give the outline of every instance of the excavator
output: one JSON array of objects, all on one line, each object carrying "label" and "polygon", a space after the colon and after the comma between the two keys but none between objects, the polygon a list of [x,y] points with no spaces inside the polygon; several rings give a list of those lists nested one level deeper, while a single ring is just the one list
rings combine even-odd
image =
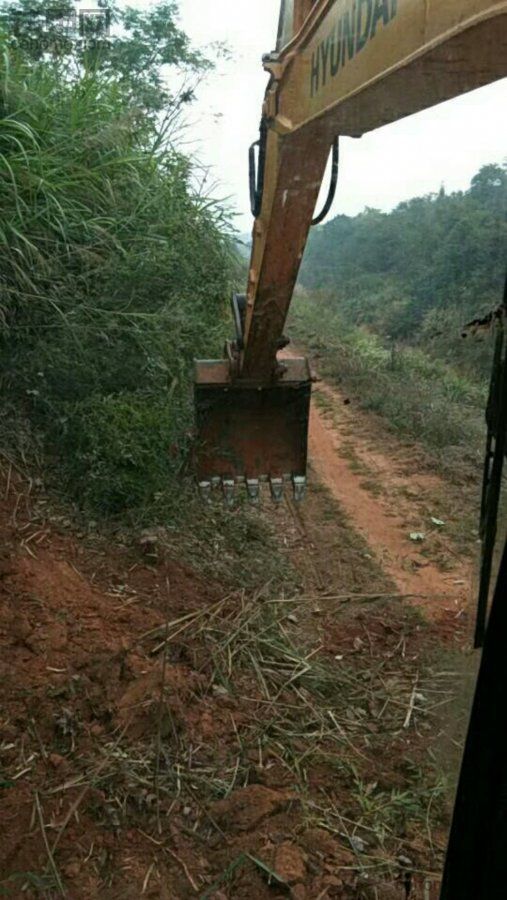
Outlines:
[{"label": "excavator", "polygon": [[[274,501],[282,501],[286,484],[292,485],[296,501],[304,498],[306,485],[307,441],[312,380],[308,360],[278,355],[288,343],[284,329],[310,227],[322,221],[333,203],[338,173],[338,141],[340,136],[361,137],[364,133],[501,78],[507,75],[507,0],[282,0],[276,50],[262,57],[269,79],[262,109],[259,140],[250,149],[250,194],[254,220],[253,241],[246,293],[232,296],[235,337],[226,343],[223,359],[196,362],[195,397],[197,431],[196,470],[201,493],[206,497],[215,489],[222,490],[228,503],[233,503],[237,491],[244,490],[252,503],[258,503],[262,482],[269,482]],[[330,155],[331,173],[329,195],[322,211],[314,213]],[[378,176],[381,180],[385,161],[379,162]]]},{"label": "excavator", "polygon": [[[258,504],[263,482],[268,482],[274,501],[284,500],[286,483],[292,485],[296,501],[303,499],[306,487],[307,441],[312,379],[307,359],[279,354],[289,343],[283,332],[310,228],[324,219],[332,205],[337,184],[340,136],[360,137],[367,132],[507,76],[507,0],[282,0],[276,50],[262,57],[269,79],[262,109],[259,139],[249,150],[253,240],[246,293],[232,296],[235,339],[226,342],[223,360],[196,361],[195,394],[197,433],[196,472],[201,492],[208,499],[214,489],[221,490],[231,505],[243,485],[250,502]],[[492,592],[491,584],[503,466],[507,448],[507,281],[503,301],[495,312],[496,342],[489,400],[480,530],[482,557],[475,645],[482,653],[461,768],[439,900],[506,900],[507,888],[507,540]],[[323,209],[315,216],[315,208],[330,156],[330,188]],[[505,126],[506,109],[499,109],[499,122]],[[385,161],[378,161],[378,176],[381,180]]]}]

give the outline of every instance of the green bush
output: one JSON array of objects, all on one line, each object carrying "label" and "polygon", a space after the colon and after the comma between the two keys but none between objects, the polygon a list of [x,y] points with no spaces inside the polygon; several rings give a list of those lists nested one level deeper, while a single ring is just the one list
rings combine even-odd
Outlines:
[{"label": "green bush", "polygon": [[59,444],[66,457],[65,472],[68,490],[88,508],[101,510],[109,514],[119,514],[126,508],[138,509],[152,505],[157,494],[169,484],[180,464],[174,448],[174,441],[180,437],[181,421],[175,417],[168,398],[144,397],[138,393],[112,397],[102,396],[92,397],[68,409],[64,435]]},{"label": "green bush", "polygon": [[[70,69],[57,60],[33,61],[0,42],[0,202],[2,206],[0,276],[0,319],[1,385],[5,404],[13,404],[42,440],[60,484],[65,484],[75,498],[95,513],[111,514],[143,503],[174,481],[187,448],[187,433],[192,424],[191,374],[193,357],[220,353],[226,322],[226,299],[235,274],[236,258],[227,213],[196,190],[191,162],[173,147],[166,125],[132,102],[132,92],[105,70]],[[12,444],[11,433],[2,440]]]}]

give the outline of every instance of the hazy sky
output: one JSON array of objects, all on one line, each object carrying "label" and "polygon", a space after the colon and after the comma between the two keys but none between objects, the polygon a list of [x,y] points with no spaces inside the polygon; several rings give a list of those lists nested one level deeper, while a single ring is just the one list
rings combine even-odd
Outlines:
[{"label": "hazy sky", "polygon": [[[482,164],[507,159],[507,79],[368,134],[359,140],[342,138],[339,188],[333,211],[355,214],[367,206],[389,209],[405,198],[438,190],[442,184],[449,190],[466,188],[471,178]],[[242,232],[250,228],[247,176],[247,153],[249,144],[256,139],[263,95],[267,79],[261,64],[262,54],[274,48],[280,0],[179,0],[182,25],[197,47],[216,41],[226,41],[232,54],[232,60],[219,62],[217,69],[200,89],[198,100],[190,112],[186,140],[202,162],[211,167],[211,178],[217,183],[215,194],[228,198],[240,214],[236,224]],[[147,0],[130,0],[131,5],[148,6]]]}]

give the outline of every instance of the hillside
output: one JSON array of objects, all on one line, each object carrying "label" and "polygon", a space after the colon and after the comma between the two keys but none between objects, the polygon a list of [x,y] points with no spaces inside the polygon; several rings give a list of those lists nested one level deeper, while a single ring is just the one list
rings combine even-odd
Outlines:
[{"label": "hillside", "polygon": [[494,344],[492,327],[463,328],[473,320],[478,320],[498,309],[503,296],[507,239],[507,166],[487,165],[476,174],[468,191],[447,195],[443,192],[402,203],[389,214],[369,209],[354,218],[340,216],[312,232],[302,267],[299,290],[294,302],[290,322],[290,334],[317,359],[323,375],[340,387],[359,406],[380,415],[392,431],[418,441],[431,454],[435,467],[460,484],[475,478],[481,470],[484,447],[484,417]]},{"label": "hillside", "polygon": [[504,283],[507,240],[507,165],[492,164],[483,167],[473,178],[468,191],[446,194],[443,189],[438,193],[404,202],[388,214],[369,208],[356,217],[338,216],[311,233],[300,276],[300,284],[309,291],[325,292],[327,309],[340,314],[344,324],[364,326],[386,339],[422,346],[441,360],[454,363],[469,373],[487,372],[489,356],[476,346],[465,346],[460,334],[464,324],[491,311],[500,303]]}]

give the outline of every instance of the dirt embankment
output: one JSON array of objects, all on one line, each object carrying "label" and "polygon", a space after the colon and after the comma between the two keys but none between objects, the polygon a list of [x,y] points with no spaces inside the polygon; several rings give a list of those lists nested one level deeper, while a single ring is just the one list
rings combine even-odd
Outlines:
[{"label": "dirt embankment", "polygon": [[[414,472],[404,449],[393,452],[372,442],[370,426],[335,393],[320,385],[327,409],[314,405],[311,430],[312,491],[301,511],[289,505],[265,511],[277,533],[278,551],[299,573],[300,591],[273,595],[268,583],[254,592],[228,591],[180,565],[161,548],[157,559],[145,559],[142,544],[118,545],[103,538],[78,535],[10,471],[4,474],[0,507],[0,798],[1,806],[0,887],[10,897],[128,898],[254,900],[327,900],[422,900],[436,893],[449,810],[435,762],[437,747],[453,748],[460,722],[448,727],[446,711],[456,698],[452,670],[460,666],[468,563],[458,560],[444,534],[453,517],[443,513],[447,487],[434,476]],[[447,524],[428,528],[428,513],[433,512]],[[416,546],[407,535],[412,529],[426,533]],[[453,663],[440,665],[436,648]],[[411,601],[421,605],[423,617],[413,612]]]}]

